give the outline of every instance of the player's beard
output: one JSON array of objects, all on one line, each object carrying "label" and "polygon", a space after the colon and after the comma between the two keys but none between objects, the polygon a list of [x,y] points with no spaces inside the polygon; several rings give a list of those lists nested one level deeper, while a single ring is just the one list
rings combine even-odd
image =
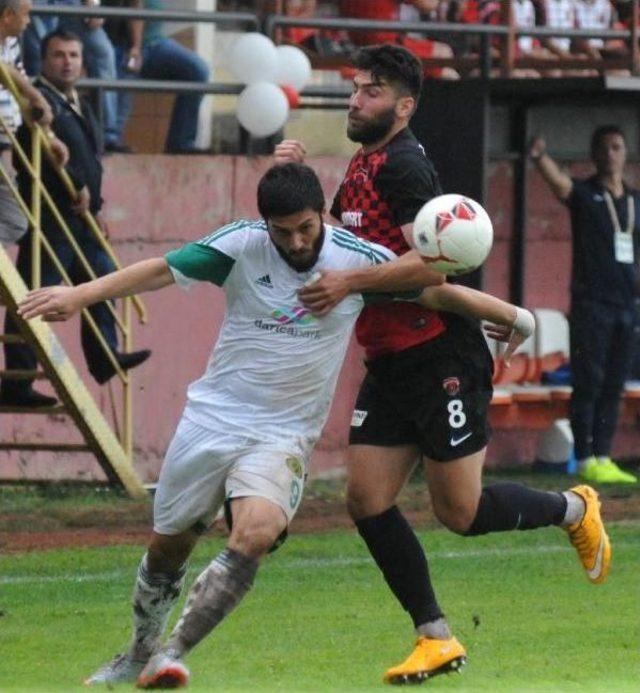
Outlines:
[{"label": "player's beard", "polygon": [[349,121],[347,127],[347,135],[350,140],[365,145],[371,144],[383,139],[388,135],[395,123],[396,116],[395,111],[395,105],[377,115],[376,117],[366,121],[362,120]]},{"label": "player's beard", "polygon": [[311,254],[304,259],[298,259],[294,256],[289,255],[278,246],[274,244],[279,254],[284,261],[297,272],[304,272],[310,270],[316,263],[322,249],[325,234],[324,230],[324,226],[321,218],[321,230],[312,247]]}]

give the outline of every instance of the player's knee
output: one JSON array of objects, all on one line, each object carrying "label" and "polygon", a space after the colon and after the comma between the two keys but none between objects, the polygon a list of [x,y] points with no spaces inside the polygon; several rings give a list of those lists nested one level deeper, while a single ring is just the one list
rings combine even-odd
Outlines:
[{"label": "player's knee", "polygon": [[228,544],[230,548],[252,558],[259,558],[267,554],[283,531],[286,527],[286,521],[283,520],[281,523],[273,521],[267,523],[251,522],[239,524],[233,528]]},{"label": "player's knee", "polygon": [[149,546],[147,552],[147,560],[149,572],[158,573],[175,572],[181,569],[187,560],[193,547],[194,542],[181,537],[161,537],[163,538],[154,537]]},{"label": "player's knee", "polygon": [[354,521],[379,514],[388,508],[390,504],[381,502],[375,495],[370,493],[365,489],[353,486],[347,487],[347,509],[350,516]]},{"label": "player's knee", "polygon": [[434,512],[437,518],[446,528],[455,533],[465,536],[469,529],[472,525],[477,511],[477,504],[468,502],[463,500],[449,499],[441,499],[438,501],[434,501]]}]

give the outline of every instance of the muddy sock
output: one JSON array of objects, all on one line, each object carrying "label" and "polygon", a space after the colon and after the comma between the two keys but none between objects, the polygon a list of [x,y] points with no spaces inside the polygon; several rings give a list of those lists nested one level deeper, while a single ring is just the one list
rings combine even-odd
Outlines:
[{"label": "muddy sock", "polygon": [[186,569],[186,564],[179,571],[162,573],[149,573],[146,553],[140,564],[133,593],[134,635],[129,651],[132,658],[143,661],[149,658],[158,646],[158,642],[165,629],[172,609],[179,597],[183,586]]},{"label": "muddy sock", "polygon": [[174,657],[181,658],[215,628],[237,605],[251,588],[258,566],[258,561],[228,548],[215,558],[212,562],[200,575],[192,587],[180,619],[163,649]]}]

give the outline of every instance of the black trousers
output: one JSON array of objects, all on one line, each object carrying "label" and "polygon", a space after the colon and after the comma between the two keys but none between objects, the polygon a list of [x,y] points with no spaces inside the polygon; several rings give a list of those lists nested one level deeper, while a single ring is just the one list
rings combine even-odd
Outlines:
[{"label": "black trousers", "polygon": [[573,390],[570,415],[577,459],[584,459],[592,455],[609,457],[617,422],[621,397],[634,357],[636,333],[638,329],[638,309],[636,305],[624,308],[586,299],[573,299],[570,316],[571,366]]},{"label": "black trousers", "polygon": [[[94,377],[99,378],[109,371],[109,362],[103,350],[86,321],[82,318],[81,335],[82,346],[89,371]],[[74,284],[86,282],[89,278],[69,243],[57,234],[48,238],[54,250]],[[116,270],[110,258],[96,241],[85,232],[76,234],[76,238],[90,265],[99,277]],[[31,370],[37,368],[37,358],[33,349],[27,344],[4,344],[6,370],[22,369]],[[117,347],[117,336],[114,318],[105,302],[92,306],[89,310],[99,329],[110,348],[115,351]],[[20,240],[17,261],[17,270],[29,286],[31,279],[31,234],[29,233]],[[41,264],[41,286],[49,286],[58,284],[63,280],[43,248]],[[4,392],[30,387],[30,382],[5,380],[1,385]],[[7,310],[4,330],[6,334],[19,332]]]}]

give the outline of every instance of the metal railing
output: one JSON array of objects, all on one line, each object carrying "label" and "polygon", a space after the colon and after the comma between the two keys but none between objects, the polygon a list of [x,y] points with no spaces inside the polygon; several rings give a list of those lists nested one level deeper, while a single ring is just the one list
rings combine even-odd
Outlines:
[{"label": "metal railing", "polygon": [[[528,28],[516,28],[512,8],[513,0],[503,0],[503,24],[496,25],[441,22],[396,22],[342,18],[315,18],[291,17],[275,13],[262,18],[251,12],[213,12],[77,6],[37,6],[32,9],[32,14],[67,16],[116,18],[195,23],[212,23],[221,27],[241,25],[249,30],[261,30],[278,42],[282,28],[304,27],[330,31],[341,30],[360,32],[379,31],[422,34],[434,39],[455,35],[479,38],[479,51],[477,55],[448,58],[431,58],[424,61],[425,65],[476,68],[481,78],[492,78],[492,68],[499,67],[501,77],[509,77],[516,68],[592,70],[627,69],[634,75],[640,75],[640,29],[639,12],[640,0],[632,0],[631,28],[602,30],[566,29],[539,26]],[[600,60],[581,60],[568,58],[548,59],[515,56],[515,45],[520,36],[581,39],[596,38],[627,41],[629,48],[629,56]],[[240,94],[244,85],[215,82],[203,83],[136,79],[116,80],[103,80],[87,78],[80,81],[77,86],[97,90],[98,94],[106,90],[184,93],[189,92],[217,95]],[[310,86],[302,91],[301,107],[319,107],[318,99],[329,100],[328,106],[337,105],[342,106],[349,93],[349,88]],[[346,54],[324,62],[329,67],[349,63]],[[492,56],[492,41],[499,44],[499,56]],[[324,66],[322,57],[310,56],[318,66]]]},{"label": "metal railing", "polygon": [[[280,31],[285,28],[303,27],[329,31],[368,32],[380,31],[399,34],[414,33],[428,35],[430,39],[455,35],[480,37],[480,54],[472,60],[466,56],[450,58],[431,58],[423,60],[425,66],[449,66],[472,65],[480,68],[482,77],[489,78],[491,65],[497,61],[501,69],[501,76],[508,77],[516,68],[532,66],[549,69],[560,67],[572,69],[597,69],[626,68],[633,74],[640,74],[639,37],[639,0],[631,0],[633,9],[631,28],[599,30],[583,29],[567,29],[539,26],[525,28],[516,26],[512,9],[513,0],[503,0],[503,24],[467,24],[423,21],[417,22],[370,20],[343,18],[316,18],[290,17],[282,15],[269,15],[264,22],[265,33],[275,41],[280,41]],[[515,56],[516,39],[523,36],[530,36],[536,38],[554,38],[622,40],[629,42],[630,48],[628,56],[614,59],[591,60],[554,58],[540,59]],[[491,55],[491,38],[498,38],[500,42],[500,57],[494,60]]]},{"label": "metal railing", "polygon": [[[78,193],[67,171],[55,159],[49,139],[39,125],[31,123],[22,98],[4,64],[0,60],[0,83],[9,90],[20,106],[25,122],[31,129],[31,155],[27,154],[0,115],[0,129],[8,138],[21,166],[31,179],[31,199],[28,204],[23,198],[8,171],[0,164],[0,175],[11,191],[29,223],[31,234],[31,290],[41,286],[40,275],[43,250],[66,284],[74,285],[49,241],[42,231],[41,218],[44,203],[90,279],[95,279],[97,275],[87,259],[55,202],[41,180],[42,151],[46,155],[72,200],[77,198]],[[133,449],[132,395],[128,375],[120,366],[89,311],[84,308],[82,315],[122,384],[122,406],[120,422],[113,404],[114,428],[125,452],[131,460]],[[133,306],[141,323],[147,322],[147,310],[138,296],[121,299],[121,309],[119,313],[111,302],[106,302],[121,336],[123,351],[132,351],[131,311]],[[85,211],[81,217],[94,238],[119,270],[122,266],[91,211]]]}]

